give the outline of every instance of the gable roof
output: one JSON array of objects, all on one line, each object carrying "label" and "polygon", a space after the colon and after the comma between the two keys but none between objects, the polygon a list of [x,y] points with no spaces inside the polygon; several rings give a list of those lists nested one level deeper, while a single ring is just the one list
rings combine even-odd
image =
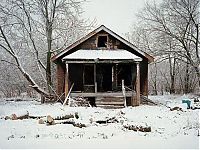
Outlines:
[{"label": "gable roof", "polygon": [[150,55],[145,52],[144,52],[140,50],[134,45],[129,42],[114,32],[109,29],[103,25],[101,25],[101,26],[91,32],[82,38],[78,40],[74,43],[67,47],[66,49],[55,55],[50,59],[53,61],[55,61],[60,58],[67,52],[74,48],[85,41],[93,36],[99,32],[103,30],[104,31],[111,35],[120,41],[136,51],[137,52],[148,59],[148,62],[153,62],[154,60],[154,58]]}]

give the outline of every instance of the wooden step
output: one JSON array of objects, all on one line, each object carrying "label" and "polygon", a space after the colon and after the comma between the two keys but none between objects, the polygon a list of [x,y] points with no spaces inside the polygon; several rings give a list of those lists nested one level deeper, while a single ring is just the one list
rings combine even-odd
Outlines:
[{"label": "wooden step", "polygon": [[96,105],[124,105],[124,102],[123,101],[117,102],[103,102],[100,101],[96,102]]},{"label": "wooden step", "polygon": [[124,106],[110,105],[99,105],[96,107],[100,107],[106,109],[120,109],[124,108]]},{"label": "wooden step", "polygon": [[119,109],[124,108],[124,101],[123,97],[119,96],[115,97],[100,97],[96,98],[96,106],[99,107],[107,109]]},{"label": "wooden step", "polygon": [[102,98],[99,97],[95,99],[97,100],[96,101],[110,102],[116,101],[114,102],[119,102],[123,101],[123,97],[100,97]]}]

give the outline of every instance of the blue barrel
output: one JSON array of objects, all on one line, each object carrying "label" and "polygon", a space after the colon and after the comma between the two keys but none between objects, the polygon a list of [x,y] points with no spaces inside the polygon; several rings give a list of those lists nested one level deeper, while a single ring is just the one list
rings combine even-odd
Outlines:
[{"label": "blue barrel", "polygon": [[189,99],[184,99],[183,98],[182,103],[186,103],[187,105],[187,109],[190,109],[191,104],[191,100]]}]

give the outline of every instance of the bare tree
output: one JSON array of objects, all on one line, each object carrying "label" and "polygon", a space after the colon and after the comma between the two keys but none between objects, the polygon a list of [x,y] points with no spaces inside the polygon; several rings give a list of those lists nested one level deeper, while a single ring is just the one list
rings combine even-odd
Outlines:
[{"label": "bare tree", "polygon": [[[132,42],[142,50],[150,53],[156,57],[156,61],[157,65],[152,64],[149,71],[153,73],[150,77],[150,81],[155,81],[155,79],[162,81],[161,86],[158,80],[156,84],[157,90],[165,89],[165,91],[169,91],[171,93],[178,93],[182,92],[186,93],[191,92],[196,88],[194,87],[200,88],[200,79],[199,72],[200,68],[199,53],[199,0],[166,0],[159,4],[155,3],[147,3],[142,11],[138,12],[138,21],[136,27],[133,28],[131,32],[127,34],[128,39]],[[152,82],[154,86],[155,88],[155,82]],[[155,78],[155,74],[158,76]],[[153,68],[153,71],[150,70]]]},{"label": "bare tree", "polygon": [[[82,35],[88,30],[92,28],[93,22],[86,20],[81,18],[80,14],[82,13],[81,6],[83,1],[79,0],[33,0],[29,1],[19,0],[2,0],[0,7],[0,47],[8,53],[13,59],[8,61],[5,59],[3,60],[7,62],[18,68],[23,75],[26,79],[37,92],[44,95],[48,97],[52,92],[51,67],[51,63],[50,59],[53,52],[59,51],[68,44],[75,40]],[[37,84],[30,74],[24,68],[27,64],[20,55],[27,51],[29,51],[30,56],[34,57],[35,62],[38,69],[42,77],[46,83],[49,92],[47,92]],[[89,23],[85,22],[88,21]]]},{"label": "bare tree", "polygon": [[186,62],[184,63],[189,63],[194,69],[198,78],[198,83],[200,87],[200,71],[199,64],[200,66],[199,47],[199,0],[168,0],[164,1],[159,5],[155,4],[149,4],[147,3],[143,11],[139,16],[146,24],[151,32],[153,32],[159,36],[163,35],[167,36],[178,43],[179,48],[174,49],[174,53],[179,57],[184,59],[180,60]]}]

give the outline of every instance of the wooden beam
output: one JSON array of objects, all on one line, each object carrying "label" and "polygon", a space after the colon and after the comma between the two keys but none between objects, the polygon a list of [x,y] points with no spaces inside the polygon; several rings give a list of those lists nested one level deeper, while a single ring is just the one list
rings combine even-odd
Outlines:
[{"label": "wooden beam", "polygon": [[96,74],[96,64],[94,64],[94,81],[95,89],[95,93],[97,93],[97,87]]},{"label": "wooden beam", "polygon": [[118,83],[118,64],[116,64],[115,67],[116,67],[115,70],[115,86],[117,89]]},{"label": "wooden beam", "polygon": [[124,99],[124,107],[127,107],[126,102],[126,94],[125,90],[124,79],[122,81],[122,92]]},{"label": "wooden beam", "polygon": [[[122,92],[111,92],[113,93],[108,92],[104,92],[90,93],[79,93],[71,92],[70,96],[75,97],[123,97],[123,96]],[[127,91],[126,93],[126,97],[131,97],[136,94],[131,91]]]},{"label": "wooden beam", "polygon": [[97,60],[64,60],[64,62],[69,64],[70,63],[87,63],[85,64],[90,63],[133,63],[136,61],[132,60],[98,60],[98,62],[95,61]]},{"label": "wooden beam", "polygon": [[147,96],[148,96],[148,63],[144,64],[146,65],[145,68],[144,75],[144,79],[141,80],[144,80],[144,85],[142,93],[142,95]]},{"label": "wooden beam", "polygon": [[140,63],[138,62],[136,62],[136,71],[137,69],[136,74],[136,106],[139,106],[140,104]]},{"label": "wooden beam", "polygon": [[69,75],[68,64],[66,64],[66,68],[65,77],[65,98],[66,98],[69,92]]},{"label": "wooden beam", "polygon": [[[65,64],[64,64],[59,63],[55,65],[57,66],[56,73],[56,79],[57,77],[56,84],[56,92],[59,97],[61,97],[62,100],[66,99],[65,98],[63,93],[66,92],[63,90],[65,90],[64,86],[65,88]],[[62,95],[64,96],[61,96]]]},{"label": "wooden beam", "polygon": [[113,64],[112,67],[112,90],[116,89],[115,88],[115,64]]}]

